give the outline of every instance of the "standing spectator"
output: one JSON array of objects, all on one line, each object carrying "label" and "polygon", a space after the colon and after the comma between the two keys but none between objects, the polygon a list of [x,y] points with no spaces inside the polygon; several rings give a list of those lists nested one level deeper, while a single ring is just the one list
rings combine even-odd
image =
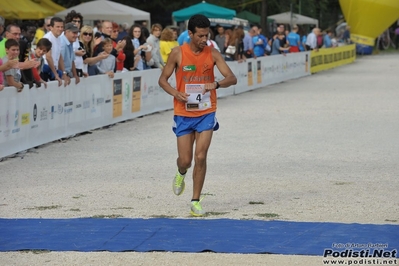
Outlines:
[{"label": "standing spectator", "polygon": [[100,74],[107,74],[110,78],[114,78],[114,74],[115,64],[116,60],[114,55],[112,55],[113,45],[113,40],[109,38],[105,38],[102,42],[103,47],[106,54],[108,54],[108,57],[96,63]]},{"label": "standing spectator", "polygon": [[137,68],[138,60],[135,62],[134,48],[132,40],[130,36],[126,36],[122,39],[126,41],[126,44],[123,50],[124,53],[126,57],[125,56],[124,64],[124,68],[130,71],[137,70],[139,70]]},{"label": "standing spectator", "polygon": [[329,30],[327,30],[326,33],[323,38],[323,43],[325,48],[331,48],[332,46],[332,32]]},{"label": "standing spectator", "polygon": [[[19,69],[17,68],[13,68],[4,72],[4,86],[14,86],[17,90],[19,92],[23,91],[24,85],[21,81],[20,83],[21,74]],[[3,64],[4,64],[8,62],[9,61],[14,60],[18,61],[18,57],[20,52],[19,49],[19,43],[14,39],[9,39],[5,42],[6,56],[2,58]]]},{"label": "standing spectator", "polygon": [[244,51],[244,40],[245,34],[243,28],[238,26],[234,31],[234,33],[236,36],[236,51],[237,49],[235,60],[241,61],[242,60],[246,59]]},{"label": "standing spectator", "polygon": [[35,35],[33,41],[33,45],[36,45],[39,40],[42,39],[45,33],[45,21],[43,20],[39,20],[37,23],[37,29],[35,33]]},{"label": "standing spectator", "polygon": [[208,36],[207,45],[212,47],[216,49],[219,52],[221,52],[219,46],[218,48],[218,44],[212,39],[214,39],[213,37],[213,33],[210,29]]},{"label": "standing spectator", "polygon": [[[182,32],[179,36],[177,40],[179,45],[181,46],[182,45],[185,43],[190,43],[190,39],[191,41],[188,30],[186,30]],[[166,65],[166,62],[165,63]]]},{"label": "standing spectator", "polygon": [[254,47],[253,51],[254,57],[260,57],[265,55],[266,54],[266,50],[267,48],[270,49],[270,47],[268,47],[268,43],[267,38],[263,35],[261,33],[261,29],[259,25],[254,25],[252,28],[254,35],[252,39],[252,40]]},{"label": "standing spectator", "polygon": [[150,46],[146,43],[146,40],[144,34],[142,34],[142,29],[140,25],[136,24],[134,24],[131,28],[129,33],[133,43],[135,49],[134,52],[135,58],[137,55],[139,61],[137,67],[138,70],[143,70],[148,69],[147,63],[145,62],[150,60],[151,54],[151,50]]},{"label": "standing spectator", "polygon": [[0,57],[0,91],[5,87],[4,84],[4,76],[3,72],[7,71],[11,69],[19,69],[19,64],[18,60],[14,60],[8,61],[3,63],[2,59]]},{"label": "standing spectator", "polygon": [[253,51],[254,45],[252,41],[252,40],[254,33],[253,29],[251,28],[245,35],[243,40],[244,52],[245,58],[252,58],[253,56]]},{"label": "standing spectator", "polygon": [[[28,59],[30,51],[31,53],[32,44],[36,31],[36,26],[33,24],[29,22],[24,22],[21,27],[21,35],[19,40],[18,40],[20,47],[20,51],[19,60],[20,62],[24,62]],[[29,88],[32,88],[35,81],[33,75],[32,68],[27,69],[21,70],[21,82],[29,85]]]},{"label": "standing spectator", "polygon": [[[113,25],[111,21],[103,21],[101,29],[102,29],[101,38],[103,40],[107,38],[111,38],[111,36],[113,33]],[[125,45],[125,41],[123,40],[117,42],[111,53],[115,58],[118,56],[118,51],[121,51]],[[104,51],[103,48],[103,43],[101,42],[95,47],[94,52],[94,56],[96,56],[100,54],[100,53]]]},{"label": "standing spectator", "polygon": [[343,42],[347,44],[350,44],[351,43],[350,36],[350,26],[348,25],[347,24],[344,32],[343,35],[342,39],[343,37]]},{"label": "standing spectator", "polygon": [[51,19],[53,18],[51,15],[50,17],[46,17],[45,20],[44,26],[45,30],[45,34],[51,31]]},{"label": "standing spectator", "polygon": [[287,35],[287,41],[289,46],[289,50],[291,53],[295,53],[300,51],[300,37],[298,33],[298,26],[296,25],[294,25],[291,32]]},{"label": "standing spectator", "polygon": [[94,26],[93,31],[95,35],[98,31],[101,35],[102,31],[102,24],[101,20],[94,20]]},{"label": "standing spectator", "polygon": [[271,55],[278,55],[282,53],[282,54],[286,55],[285,52],[286,51],[287,51],[291,48],[287,47],[283,47],[282,44],[284,37],[285,37],[284,34],[279,34],[274,40],[272,46]]},{"label": "standing spectator", "polygon": [[398,26],[395,30],[395,42],[396,50],[398,50],[399,48],[399,24]]},{"label": "standing spectator", "polygon": [[123,47],[121,47],[117,48],[117,39],[119,32],[119,26],[117,23],[113,22],[112,21],[113,30],[111,36],[111,38],[113,42],[113,48],[117,50],[116,62],[114,72],[122,72],[125,58],[125,55],[123,51]]},{"label": "standing spectator", "polygon": [[80,82],[80,78],[77,73],[75,63],[75,54],[73,48],[73,44],[76,40],[78,36],[79,29],[74,23],[70,22],[70,23],[65,24],[65,28],[64,35],[60,36],[61,42],[61,57],[63,58],[64,66],[63,73],[66,77],[65,82],[65,86],[70,84],[70,78],[75,78],[75,84],[78,84]]},{"label": "standing spectator", "polygon": [[94,49],[94,47],[100,43],[102,41],[101,38],[96,38],[94,42],[94,35],[93,28],[90,26],[86,25],[81,28],[80,35],[80,41],[83,45],[83,47],[85,51],[85,53],[82,58],[83,58],[83,72],[88,74],[90,76],[98,74],[96,63],[101,60],[107,58],[108,56],[107,54],[103,52],[99,54],[95,57],[93,57]]},{"label": "standing spectator", "polygon": [[170,28],[173,32],[174,40],[176,40],[177,42],[178,38],[178,28],[175,26],[169,26],[166,28]]},{"label": "standing spectator", "polygon": [[[285,25],[283,24],[279,24],[281,25],[278,25],[276,33],[274,34],[272,39],[271,42],[273,42],[275,38],[279,37],[280,43],[282,47],[285,47],[287,45],[287,41],[285,33]],[[283,35],[283,39],[281,41],[281,35]],[[272,45],[271,43],[270,46]]]},{"label": "standing spectator", "polygon": [[[83,45],[79,40],[79,32],[78,33],[78,39],[77,37],[73,44],[73,49],[75,56],[75,60],[74,60],[77,73],[79,77],[83,77],[83,56],[85,52]],[[73,10],[67,14],[65,18],[65,23],[72,23],[76,25],[80,32],[81,26],[82,28],[83,17],[80,12],[79,14],[74,10]]]},{"label": "standing spectator", "polygon": [[1,15],[0,17],[0,41],[2,40],[2,36],[4,32],[5,28],[5,20]]},{"label": "standing spectator", "polygon": [[320,31],[320,29],[318,28],[314,28],[311,33],[308,34],[306,44],[306,50],[318,50],[317,41],[317,36],[319,35]]},{"label": "standing spectator", "polygon": [[[152,46],[152,51],[153,67],[158,68],[163,68],[165,64],[160,53],[160,38],[162,30],[162,26],[161,25],[156,23],[152,25],[151,32],[150,36],[147,39],[147,43]],[[175,36],[172,37],[175,38]]]},{"label": "standing spectator", "polygon": [[[0,58],[2,58],[6,56],[5,42],[9,39],[13,39],[17,41],[19,44],[20,40],[21,30],[19,26],[15,24],[8,24],[6,28],[4,37],[0,42]],[[18,64],[18,68],[21,69],[30,69],[33,67],[37,67],[38,63],[36,61],[32,60],[24,60]]]},{"label": "standing spectator", "polygon": [[223,46],[225,50],[226,50],[230,42],[230,40],[233,36],[233,32],[232,29],[227,29],[224,31],[225,41],[225,42]]},{"label": "standing spectator", "polygon": [[52,43],[52,49],[46,53],[45,58],[45,63],[41,75],[42,79],[47,82],[49,80],[57,80],[60,87],[62,84],[62,78],[66,83],[69,78],[68,78],[64,70],[64,61],[61,54],[61,39],[59,38],[63,32],[64,28],[64,23],[62,19],[58,17],[53,17],[50,22],[51,31],[47,32],[43,37],[46,38]]},{"label": "standing spectator", "polygon": [[299,47],[300,51],[306,51],[306,44],[307,36],[304,30],[302,29],[304,28],[300,28],[298,32],[300,36],[300,45]]},{"label": "standing spectator", "polygon": [[217,26],[216,24],[217,35],[215,37],[215,41],[220,49],[221,54],[224,55],[225,53],[226,46],[225,45],[226,38],[224,32],[224,27],[218,24]]},{"label": "standing spectator", "polygon": [[35,68],[32,68],[32,71],[33,77],[37,87],[40,87],[42,83],[46,89],[47,87],[47,83],[40,77],[40,73],[42,69],[44,64],[44,60],[43,55],[50,51],[52,46],[51,42],[47,39],[45,38],[41,38],[34,49],[33,47],[29,55],[29,58],[37,61],[40,62],[39,66]]},{"label": "standing spectator", "polygon": [[118,35],[116,39],[117,42],[123,39],[123,37],[127,36],[128,34],[128,30],[129,26],[128,23],[125,22],[119,25],[119,31]]},{"label": "standing spectator", "polygon": [[179,46],[178,42],[174,40],[173,35],[173,31],[170,29],[166,28],[162,31],[160,41],[160,53],[164,62],[165,62],[166,65],[169,56],[171,52],[174,47]]}]

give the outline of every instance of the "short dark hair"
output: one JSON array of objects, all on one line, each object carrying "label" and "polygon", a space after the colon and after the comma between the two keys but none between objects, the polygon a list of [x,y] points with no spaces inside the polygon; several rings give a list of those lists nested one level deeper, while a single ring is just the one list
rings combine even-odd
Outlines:
[{"label": "short dark hair", "polygon": [[210,26],[210,22],[208,18],[203,15],[198,14],[193,16],[189,19],[188,26],[188,30],[192,32],[193,34],[196,32],[196,28],[202,28],[202,29],[211,27]]},{"label": "short dark hair", "polygon": [[8,49],[9,49],[13,46],[18,46],[19,48],[19,44],[17,40],[13,39],[7,39],[7,41],[5,43],[5,48]]},{"label": "short dark hair", "polygon": [[52,46],[51,40],[50,42],[47,38],[43,38],[41,39],[37,42],[36,47],[41,48],[39,49],[45,48],[47,52],[51,50]]},{"label": "short dark hair", "polygon": [[51,18],[50,22],[50,26],[52,26],[53,27],[55,22],[63,22],[61,23],[65,22],[59,17],[54,17],[52,18]]}]

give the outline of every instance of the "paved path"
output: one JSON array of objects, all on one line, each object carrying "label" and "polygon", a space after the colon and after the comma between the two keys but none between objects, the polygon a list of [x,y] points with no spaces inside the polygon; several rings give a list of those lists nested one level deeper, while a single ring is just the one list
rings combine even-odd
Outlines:
[{"label": "paved path", "polygon": [[[218,118],[222,127],[215,135],[209,154],[208,173],[203,192],[207,194],[203,206],[213,214],[206,218],[259,219],[270,213],[278,215],[277,219],[297,221],[320,221],[354,223],[398,224],[399,218],[398,188],[399,164],[399,103],[399,54],[361,57],[353,64],[310,76],[219,100]],[[23,158],[8,159],[0,163],[0,178],[1,188],[0,217],[15,218],[37,218],[108,217],[189,217],[189,201],[191,197],[191,181],[188,177],[186,192],[178,198],[171,193],[171,181],[175,170],[176,148],[175,138],[171,130],[173,112],[167,111],[126,122],[71,139],[63,143],[51,143],[28,152]],[[68,252],[32,253],[0,253],[0,261],[5,265],[122,265],[244,265],[322,265],[322,257],[300,256],[219,254],[145,253],[86,253]],[[255,202],[264,204],[249,204]]]}]

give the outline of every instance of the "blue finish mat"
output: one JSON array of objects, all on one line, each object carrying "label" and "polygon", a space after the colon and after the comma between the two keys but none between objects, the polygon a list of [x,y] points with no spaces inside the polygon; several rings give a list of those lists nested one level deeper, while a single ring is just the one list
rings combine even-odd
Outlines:
[{"label": "blue finish mat", "polygon": [[312,255],[323,255],[324,248],[332,248],[333,243],[350,243],[358,244],[379,243],[388,244],[390,249],[399,248],[399,225],[347,224],[335,223],[244,220],[220,219],[168,219],[164,218],[144,219],[108,219],[78,218],[76,219],[0,219],[0,251],[37,250],[66,251],[109,251],[113,252],[128,251],[135,251],[142,252],[151,251],[196,252],[211,251],[219,253],[262,253]]}]

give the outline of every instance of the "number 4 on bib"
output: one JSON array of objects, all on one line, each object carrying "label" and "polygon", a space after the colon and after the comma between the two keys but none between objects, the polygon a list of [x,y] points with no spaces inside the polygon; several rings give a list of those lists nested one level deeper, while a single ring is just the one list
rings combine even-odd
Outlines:
[{"label": "number 4 on bib", "polygon": [[203,95],[202,94],[202,93],[204,89],[204,84],[186,84],[185,89],[186,93],[191,95],[188,97],[188,101],[186,104],[186,110],[189,111],[196,111],[203,110],[207,109],[211,107],[210,97],[210,93],[208,92]]}]

